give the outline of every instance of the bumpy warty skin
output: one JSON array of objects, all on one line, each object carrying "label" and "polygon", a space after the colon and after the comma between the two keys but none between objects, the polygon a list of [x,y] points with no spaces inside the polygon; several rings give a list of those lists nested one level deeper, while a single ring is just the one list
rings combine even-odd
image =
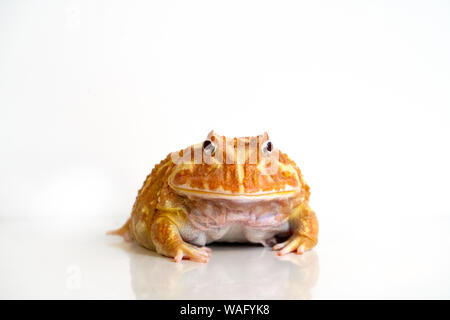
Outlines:
[{"label": "bumpy warty skin", "polygon": [[[300,254],[314,247],[318,240],[318,224],[315,214],[309,206],[310,191],[299,168],[287,155],[270,145],[267,133],[254,137],[245,137],[229,139],[211,132],[207,137],[208,144],[214,145],[214,153],[208,154],[203,142],[169,155],[153,168],[139,191],[130,217],[123,227],[110,233],[122,235],[126,239],[178,261],[186,259],[207,263],[212,250],[204,246],[212,242],[250,242],[271,245],[281,255],[293,252]],[[283,237],[286,241],[277,244]]]}]

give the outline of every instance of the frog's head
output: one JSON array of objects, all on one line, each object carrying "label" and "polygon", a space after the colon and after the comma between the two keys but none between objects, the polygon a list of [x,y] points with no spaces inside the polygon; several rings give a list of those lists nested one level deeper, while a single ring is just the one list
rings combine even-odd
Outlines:
[{"label": "frog's head", "polygon": [[277,149],[270,140],[267,133],[252,137],[226,138],[211,131],[203,142],[199,143],[172,155],[172,160],[176,165],[169,179],[169,186],[178,193],[206,197],[242,200],[282,198],[290,196],[301,191],[301,174],[295,163]]}]

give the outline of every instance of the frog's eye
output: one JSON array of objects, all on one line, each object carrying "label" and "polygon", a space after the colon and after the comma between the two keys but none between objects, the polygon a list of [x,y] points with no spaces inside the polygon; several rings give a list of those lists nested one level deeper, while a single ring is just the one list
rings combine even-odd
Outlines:
[{"label": "frog's eye", "polygon": [[265,141],[267,142],[263,143],[262,148],[262,150],[261,148],[263,154],[265,155],[270,154],[273,150],[273,143],[270,141]]},{"label": "frog's eye", "polygon": [[214,155],[215,151],[216,151],[216,147],[211,140],[205,140],[203,143],[203,149],[205,153],[206,154],[211,156]]}]

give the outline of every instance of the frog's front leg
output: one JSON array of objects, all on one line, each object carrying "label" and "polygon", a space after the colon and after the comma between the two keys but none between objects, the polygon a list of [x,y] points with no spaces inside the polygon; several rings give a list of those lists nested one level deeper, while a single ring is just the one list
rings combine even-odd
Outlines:
[{"label": "frog's front leg", "polygon": [[183,240],[180,234],[179,229],[183,224],[182,218],[178,215],[171,212],[157,212],[151,227],[151,234],[153,243],[158,253],[169,257],[173,257],[175,262],[179,262],[183,259],[188,259],[199,262],[206,263],[209,259],[211,250],[206,247],[198,247],[188,243]]},{"label": "frog's front leg", "polygon": [[295,252],[301,255],[304,251],[312,249],[318,243],[318,222],[314,212],[306,202],[295,209],[289,220],[290,227],[293,234],[291,236],[287,241],[274,245],[272,250],[279,250],[277,255],[284,255],[291,252]]}]

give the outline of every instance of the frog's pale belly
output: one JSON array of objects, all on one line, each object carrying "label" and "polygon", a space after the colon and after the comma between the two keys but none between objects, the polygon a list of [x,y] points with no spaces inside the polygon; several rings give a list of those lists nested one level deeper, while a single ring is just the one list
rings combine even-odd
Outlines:
[{"label": "frog's pale belly", "polygon": [[267,244],[267,240],[273,239],[275,235],[286,235],[289,231],[289,224],[287,220],[288,216],[292,209],[292,205],[294,201],[262,201],[242,202],[219,200],[191,199],[188,209],[188,225],[181,230],[181,234],[184,240],[194,244],[202,246],[212,242],[247,242]]},{"label": "frog's pale belly", "polygon": [[273,239],[277,235],[283,235],[289,233],[289,225],[287,221],[286,221],[281,224],[277,226],[261,228],[255,228],[250,226],[246,226],[242,224],[233,224],[225,228],[219,232],[220,237],[217,240],[217,235],[213,232],[207,232],[207,244],[215,241],[222,242],[244,242],[261,243],[266,246],[267,240]]},{"label": "frog's pale belly", "polygon": [[257,228],[240,223],[231,224],[217,228],[206,230],[201,230],[197,229],[192,226],[189,226],[181,230],[181,235],[184,240],[195,245],[202,246],[214,242],[238,242],[243,243],[245,242],[260,243],[267,246],[269,240],[273,239],[276,236],[281,236],[289,234],[289,223],[286,221],[276,226],[261,228]]}]

